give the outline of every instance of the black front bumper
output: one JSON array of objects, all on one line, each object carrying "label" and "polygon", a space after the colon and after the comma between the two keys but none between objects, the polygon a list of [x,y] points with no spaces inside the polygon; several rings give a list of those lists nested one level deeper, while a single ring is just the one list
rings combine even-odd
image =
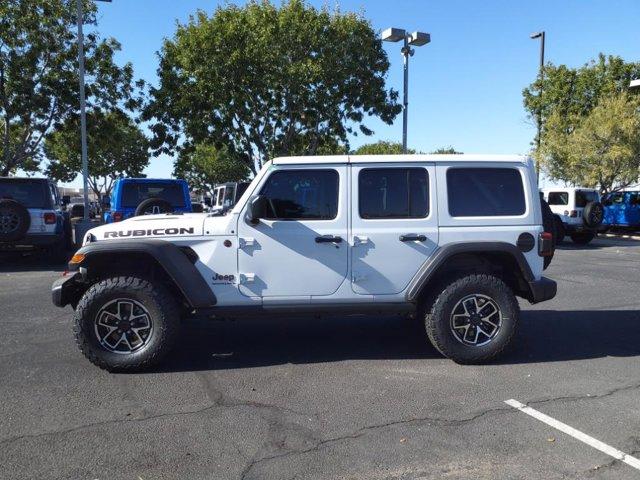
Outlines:
[{"label": "black front bumper", "polygon": [[557,292],[557,283],[550,279],[542,276],[539,280],[529,281],[530,291],[530,297],[529,299],[531,303],[537,303],[545,301],[554,298]]},{"label": "black front bumper", "polygon": [[78,290],[81,286],[78,280],[80,279],[80,274],[77,272],[62,277],[55,281],[52,286],[52,298],[53,304],[59,307],[64,307],[72,302],[73,299],[78,298],[77,294]]}]

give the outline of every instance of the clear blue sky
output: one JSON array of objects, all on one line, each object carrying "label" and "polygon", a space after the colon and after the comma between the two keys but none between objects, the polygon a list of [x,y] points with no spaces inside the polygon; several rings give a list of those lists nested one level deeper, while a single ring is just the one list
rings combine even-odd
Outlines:
[{"label": "clear blue sky", "polygon": [[[432,43],[418,49],[411,60],[409,98],[409,146],[425,152],[450,145],[466,153],[527,153],[536,128],[527,120],[522,104],[522,89],[534,79],[538,69],[539,41],[528,39],[531,32],[544,29],[547,35],[546,59],[556,64],[581,65],[599,53],[619,55],[628,61],[640,61],[640,0],[539,0],[527,2],[504,0],[409,0],[381,1],[343,0],[338,3],[343,11],[362,11],[377,30],[392,26],[431,33]],[[173,37],[176,21],[185,22],[198,8],[211,13],[220,2],[204,0],[114,0],[110,3],[99,2],[99,30],[102,36],[113,36],[123,44],[117,61],[133,63],[136,75],[152,83],[156,82],[157,54],[163,39]],[[391,127],[375,120],[369,124],[376,131],[372,137],[353,139],[353,146],[380,139],[401,141],[402,122],[400,115]],[[391,62],[388,86],[402,90],[402,60],[397,43],[385,45]],[[166,156],[152,160],[146,173],[151,176],[169,176],[172,170],[172,160]],[[312,5],[321,6],[328,2],[313,0]]]}]

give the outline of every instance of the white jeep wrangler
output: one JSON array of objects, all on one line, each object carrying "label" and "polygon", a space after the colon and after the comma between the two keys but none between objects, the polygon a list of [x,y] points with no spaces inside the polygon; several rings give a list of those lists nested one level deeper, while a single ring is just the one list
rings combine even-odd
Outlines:
[{"label": "white jeep wrangler", "polygon": [[602,205],[599,193],[596,189],[576,187],[543,188],[542,193],[544,199],[548,204],[554,216],[555,233],[557,241],[561,242],[568,234],[574,243],[583,245],[588,243],[595,238],[597,231],[604,219],[604,206]]},{"label": "white jeep wrangler", "polygon": [[343,156],[278,158],[265,165],[230,212],[223,216],[207,214],[170,214],[142,216],[92,229],[69,264],[70,273],[53,284],[53,302],[59,306],[72,305],[75,310],[75,336],[80,349],[95,365],[112,370],[135,370],[155,364],[170,349],[182,317],[190,315],[225,317],[273,314],[418,314],[424,321],[429,339],[441,353],[459,363],[475,363],[492,359],[506,348],[515,334],[520,312],[516,295],[535,303],[555,297],[556,283],[542,276],[544,258],[553,255],[553,234],[545,229],[532,161],[528,157],[461,155],[400,155],[396,156]]}]

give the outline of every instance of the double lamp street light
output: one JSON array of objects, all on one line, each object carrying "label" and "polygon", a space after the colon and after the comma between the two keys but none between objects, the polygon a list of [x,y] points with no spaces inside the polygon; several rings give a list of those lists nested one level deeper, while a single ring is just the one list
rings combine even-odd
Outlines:
[{"label": "double lamp street light", "polygon": [[417,31],[410,33],[403,29],[397,28],[388,28],[382,32],[382,41],[395,42],[403,41],[403,46],[401,50],[403,57],[404,84],[403,101],[403,126],[402,145],[403,153],[407,154],[407,133],[408,111],[408,84],[409,62],[409,57],[414,55],[414,49],[410,47],[419,47],[430,43],[430,34]]}]

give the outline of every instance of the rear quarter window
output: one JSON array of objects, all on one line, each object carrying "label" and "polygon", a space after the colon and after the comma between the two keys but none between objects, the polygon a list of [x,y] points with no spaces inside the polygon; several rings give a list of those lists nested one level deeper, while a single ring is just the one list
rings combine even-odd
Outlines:
[{"label": "rear quarter window", "polygon": [[447,189],[449,214],[454,217],[520,216],[526,212],[526,204],[522,176],[516,168],[462,168],[448,168],[447,173]]},{"label": "rear quarter window", "polygon": [[569,192],[549,192],[548,197],[548,205],[554,205],[559,206],[568,205],[569,201]]}]

